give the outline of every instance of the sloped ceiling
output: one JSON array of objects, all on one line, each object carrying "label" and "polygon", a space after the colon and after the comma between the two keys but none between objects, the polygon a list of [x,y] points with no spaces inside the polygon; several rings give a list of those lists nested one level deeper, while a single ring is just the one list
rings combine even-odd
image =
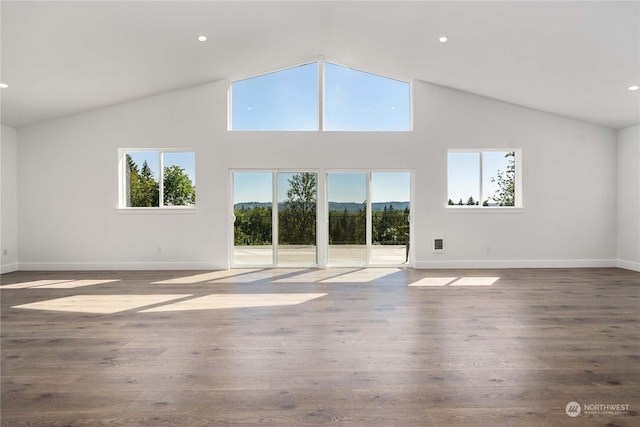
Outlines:
[{"label": "sloped ceiling", "polygon": [[[2,123],[16,128],[109,105],[220,79],[237,79],[323,57],[334,62],[406,80],[422,80],[617,129],[640,123],[640,93],[627,90],[630,85],[640,85],[640,2],[541,2],[313,1],[255,2],[181,1],[23,2],[1,1],[1,81],[10,85],[0,92]],[[196,40],[202,33],[209,38],[204,44]],[[440,35],[448,36],[447,44],[437,42]]]}]

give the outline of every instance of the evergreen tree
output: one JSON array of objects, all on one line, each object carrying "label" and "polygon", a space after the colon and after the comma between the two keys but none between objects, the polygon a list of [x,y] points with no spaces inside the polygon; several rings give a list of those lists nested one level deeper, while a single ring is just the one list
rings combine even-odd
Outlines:
[{"label": "evergreen tree", "polygon": [[471,196],[470,196],[467,202],[467,205],[476,205],[476,203],[473,197]]},{"label": "evergreen tree", "polygon": [[152,171],[145,159],[140,172],[140,195],[137,206],[144,207],[159,207],[159,183],[155,179]]}]

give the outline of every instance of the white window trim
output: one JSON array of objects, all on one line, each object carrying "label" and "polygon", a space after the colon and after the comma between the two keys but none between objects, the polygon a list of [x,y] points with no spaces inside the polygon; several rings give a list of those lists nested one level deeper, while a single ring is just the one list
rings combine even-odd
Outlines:
[{"label": "white window trim", "polygon": [[[459,205],[445,205],[448,212],[485,213],[520,213],[524,212],[524,206],[522,194],[522,148],[483,148],[479,149],[451,149],[447,150],[447,189],[448,187],[448,153],[458,153],[479,154],[479,161],[480,165],[479,170],[479,203],[484,199],[483,188],[483,152],[515,152],[515,183],[514,187],[515,197],[515,206],[485,206],[479,205],[475,206]],[[447,192],[447,200],[449,199],[448,190]]]},{"label": "white window trim", "polygon": [[[118,205],[116,209],[120,213],[149,213],[153,212],[174,213],[195,213],[197,210],[197,197],[196,200],[196,205],[190,206],[164,206],[163,169],[164,162],[163,157],[163,153],[195,153],[197,150],[188,148],[118,148]],[[126,154],[129,152],[157,152],[159,157],[158,161],[159,167],[159,175],[158,179],[159,189],[159,206],[149,207],[131,207],[127,206],[126,193],[127,195],[126,167],[127,169]]]}]

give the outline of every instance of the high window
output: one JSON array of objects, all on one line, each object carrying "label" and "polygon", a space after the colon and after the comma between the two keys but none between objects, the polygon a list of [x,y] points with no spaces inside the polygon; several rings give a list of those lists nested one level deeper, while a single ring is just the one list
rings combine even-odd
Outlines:
[{"label": "high window", "polygon": [[405,131],[410,130],[410,87],[409,83],[345,67],[327,62],[325,66],[324,97],[324,130],[331,131]]},{"label": "high window", "polygon": [[411,108],[410,83],[361,71],[324,61],[317,61],[283,70],[232,82],[230,93],[230,129],[236,131],[245,130],[262,131],[411,131]]},{"label": "high window", "polygon": [[318,129],[318,63],[311,63],[292,68],[238,81],[232,83],[231,122],[231,130],[273,130],[312,131]]},{"label": "high window", "polygon": [[480,151],[458,150],[450,150],[448,154],[448,205],[468,207],[476,206],[485,207],[522,207],[520,168],[520,160],[521,156],[519,150],[490,150]]},{"label": "high window", "polygon": [[195,153],[190,151],[167,150],[127,149],[120,149],[120,208],[127,208],[194,207],[196,202]]}]

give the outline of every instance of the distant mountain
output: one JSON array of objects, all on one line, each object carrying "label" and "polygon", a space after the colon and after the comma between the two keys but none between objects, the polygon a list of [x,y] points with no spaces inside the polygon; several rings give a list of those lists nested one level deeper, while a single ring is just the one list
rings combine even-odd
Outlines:
[{"label": "distant mountain", "polygon": [[[349,212],[357,212],[363,209],[363,203],[343,202],[329,202],[329,211],[344,211],[345,209]],[[404,210],[410,206],[410,202],[406,201],[405,202],[393,201],[388,202],[380,202],[372,203],[372,209],[374,212],[379,211],[383,211],[385,207],[391,206],[396,210]],[[267,208],[271,206],[271,203],[265,202],[241,202],[235,204],[235,208],[240,210],[244,209],[248,210],[257,207]],[[285,203],[280,203],[278,207],[282,208]]]},{"label": "distant mountain", "polygon": [[249,210],[258,207],[266,208],[271,207],[272,204],[268,202],[241,202],[235,204],[234,207],[239,210],[246,209],[244,210]]}]

